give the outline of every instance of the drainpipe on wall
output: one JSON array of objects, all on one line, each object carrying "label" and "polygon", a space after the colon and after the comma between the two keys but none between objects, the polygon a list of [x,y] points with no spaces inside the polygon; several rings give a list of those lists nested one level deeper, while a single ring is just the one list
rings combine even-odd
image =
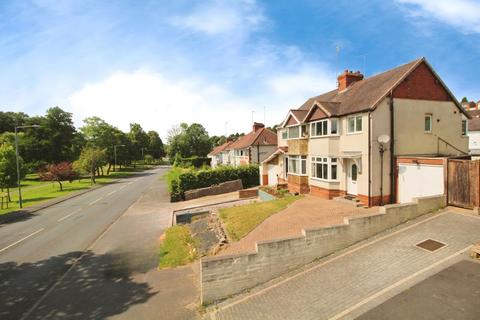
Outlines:
[{"label": "drainpipe on wall", "polygon": [[394,108],[393,91],[390,91],[390,130],[390,185],[390,203],[394,203],[396,198],[395,177],[395,168],[394,147],[394,143],[395,139],[394,132],[395,134],[394,127]]},{"label": "drainpipe on wall", "polygon": [[371,120],[372,122],[371,116],[371,112],[369,112],[368,115],[368,207],[371,207],[372,203],[371,202],[371,176],[372,178],[371,171],[371,159],[372,153],[371,146],[372,148],[371,137]]}]

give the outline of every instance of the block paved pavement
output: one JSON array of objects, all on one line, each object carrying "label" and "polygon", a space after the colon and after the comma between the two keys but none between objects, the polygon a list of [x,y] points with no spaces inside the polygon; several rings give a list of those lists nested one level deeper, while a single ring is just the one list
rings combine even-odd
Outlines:
[{"label": "block paved pavement", "polygon": [[[458,261],[469,247],[480,238],[480,218],[451,212],[444,212],[366,243],[331,259],[312,266],[311,268],[283,280],[275,284],[235,300],[221,304],[220,308],[205,316],[206,318],[219,319],[351,319],[373,307],[388,299],[397,290],[403,290]],[[429,252],[414,245],[430,237],[447,245],[434,252]]]}]

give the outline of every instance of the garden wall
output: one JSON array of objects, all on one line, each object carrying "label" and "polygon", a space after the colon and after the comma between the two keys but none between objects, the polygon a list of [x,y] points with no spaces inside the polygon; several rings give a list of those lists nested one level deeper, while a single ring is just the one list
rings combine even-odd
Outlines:
[{"label": "garden wall", "polygon": [[302,236],[277,240],[260,242],[256,244],[256,253],[239,255],[212,257],[201,259],[201,295],[202,303],[206,304],[223,299],[273,279],[288,271],[302,266],[316,259],[323,257],[350,246],[355,243],[373,236],[383,231],[425,214],[439,209],[445,206],[445,196],[432,196],[415,199],[414,203],[388,205],[381,207],[379,214],[361,217],[345,218],[345,224],[308,230],[302,230]]},{"label": "garden wall", "polygon": [[237,191],[243,189],[242,180],[238,179],[237,180],[229,181],[210,186],[211,187],[202,188],[191,190],[185,192],[185,200],[189,200],[194,199],[205,196],[222,194]]}]

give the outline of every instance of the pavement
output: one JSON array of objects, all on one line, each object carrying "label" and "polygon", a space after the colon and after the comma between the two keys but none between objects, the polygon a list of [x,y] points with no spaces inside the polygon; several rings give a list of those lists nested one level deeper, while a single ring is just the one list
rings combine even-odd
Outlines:
[{"label": "pavement", "polygon": [[175,205],[170,203],[165,181],[159,180],[166,169],[162,168],[143,172],[42,210],[24,220],[0,226],[0,319],[195,319],[198,297],[198,272],[193,265],[170,270],[157,270],[159,237],[171,222],[171,211]]},{"label": "pavement", "polygon": [[[204,318],[213,319],[354,319],[428,278],[463,260],[468,259],[466,253],[473,243],[480,239],[480,217],[456,213],[450,210],[442,213],[420,218],[387,233],[351,248],[333,257],[329,257],[311,265],[305,270],[285,276],[274,282],[229,300],[214,307]],[[447,244],[433,253],[417,247],[416,244],[430,238]],[[478,305],[478,289],[472,281],[470,285],[465,287],[467,303]],[[444,319],[462,319],[462,314],[456,309],[444,304]],[[410,298],[416,297],[419,304],[432,298],[419,291]],[[390,319],[417,319],[416,315],[412,317],[400,313]],[[374,319],[384,319],[378,310]],[[478,273],[472,273],[466,278],[478,277]],[[468,284],[468,279],[464,280],[457,285]],[[450,296],[456,295],[456,291],[449,291]],[[367,313],[363,319],[370,319]],[[404,303],[403,307],[408,309],[408,305]]]},{"label": "pavement", "polygon": [[344,217],[352,217],[371,214],[378,213],[378,207],[366,208],[358,207],[338,201],[322,199],[315,196],[305,195],[304,197],[291,204],[285,209],[269,217],[247,235],[238,241],[230,243],[219,255],[226,255],[255,252],[255,243],[260,241],[278,239],[298,236],[302,236],[302,229],[316,228],[333,225],[344,224]]}]

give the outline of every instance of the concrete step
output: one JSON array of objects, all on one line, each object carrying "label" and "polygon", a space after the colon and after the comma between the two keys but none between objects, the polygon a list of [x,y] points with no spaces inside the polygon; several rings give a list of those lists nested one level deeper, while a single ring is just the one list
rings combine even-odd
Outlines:
[{"label": "concrete step", "polygon": [[333,200],[344,203],[354,205],[352,206],[359,207],[365,207],[365,205],[357,198],[353,196],[339,196],[341,197],[337,197],[333,198]]}]

